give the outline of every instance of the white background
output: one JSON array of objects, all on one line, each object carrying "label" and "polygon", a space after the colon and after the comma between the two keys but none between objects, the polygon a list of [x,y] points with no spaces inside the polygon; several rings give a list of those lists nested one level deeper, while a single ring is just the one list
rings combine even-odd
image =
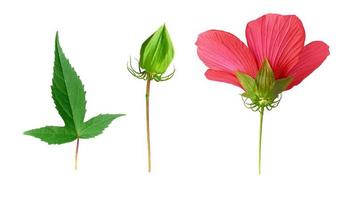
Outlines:
[{"label": "white background", "polygon": [[[5,1],[0,1],[0,125],[0,199],[41,199],[61,200],[65,199],[180,200],[281,199],[296,200],[334,199],[351,200],[356,199],[356,190],[355,77],[356,13],[351,1],[250,1],[194,1],[189,2],[149,1]],[[245,42],[245,26],[251,20],[269,12],[298,15],[304,24],[307,36],[306,42],[322,40],[329,44],[331,53],[322,66],[298,86],[285,93],[279,108],[265,114],[262,175],[258,176],[257,166],[258,128],[258,114],[244,108],[240,97],[241,89],[227,84],[209,81],[203,75],[206,68],[197,57],[195,42],[198,34],[209,29],[222,29],[233,33]],[[79,170],[74,172],[74,157],[75,143],[50,146],[34,138],[22,135],[24,131],[48,125],[59,125],[63,123],[56,111],[50,93],[54,56],[54,36],[58,29],[64,51],[84,83],[87,94],[87,119],[100,113],[127,113],[126,117],[119,118],[101,135],[94,139],[81,141],[79,152]],[[147,174],[147,161],[144,107],[145,82],[134,78],[125,70],[129,56],[138,57],[141,43],[165,21],[175,46],[176,55],[173,63],[177,70],[171,81],[152,84],[151,108],[152,174]]]}]

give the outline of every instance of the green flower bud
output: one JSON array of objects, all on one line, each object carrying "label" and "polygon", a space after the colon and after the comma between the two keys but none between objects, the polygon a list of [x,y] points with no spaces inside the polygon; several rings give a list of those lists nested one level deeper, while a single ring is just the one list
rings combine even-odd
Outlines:
[{"label": "green flower bud", "polygon": [[174,48],[168,32],[165,25],[163,25],[155,32],[143,43],[141,47],[140,54],[139,66],[147,72],[151,74],[163,74],[167,69],[173,59],[174,55]]}]

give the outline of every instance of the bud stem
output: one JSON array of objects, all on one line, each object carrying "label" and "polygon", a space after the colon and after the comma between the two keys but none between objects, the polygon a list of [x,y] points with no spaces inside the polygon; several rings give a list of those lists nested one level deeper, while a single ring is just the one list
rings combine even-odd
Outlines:
[{"label": "bud stem", "polygon": [[148,172],[151,172],[151,157],[150,140],[150,134],[149,117],[149,104],[150,86],[150,81],[151,83],[150,76],[147,80],[146,91],[146,123],[147,135],[147,139],[148,157]]},{"label": "bud stem", "polygon": [[259,159],[258,163],[259,161],[258,165],[259,175],[261,175],[261,154],[262,150],[261,152],[262,144],[262,129],[263,121],[264,107],[261,107],[260,114],[260,121],[259,136],[259,158],[257,159]]}]

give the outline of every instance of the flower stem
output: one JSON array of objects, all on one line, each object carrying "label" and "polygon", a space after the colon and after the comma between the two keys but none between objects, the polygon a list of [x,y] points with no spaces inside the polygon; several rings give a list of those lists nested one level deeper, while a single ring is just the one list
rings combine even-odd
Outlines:
[{"label": "flower stem", "polygon": [[151,157],[150,140],[150,134],[149,117],[149,105],[150,87],[150,82],[151,82],[150,78],[147,79],[146,92],[146,123],[147,135],[147,139],[148,157],[148,172],[151,172]]},{"label": "flower stem", "polygon": [[77,138],[76,146],[75,157],[75,170],[77,170],[78,162],[78,158],[79,144],[79,138]]},{"label": "flower stem", "polygon": [[261,152],[262,146],[262,129],[263,121],[264,107],[262,107],[260,111],[260,121],[259,136],[259,158],[258,165],[259,175],[261,175],[261,158],[262,154],[261,156],[262,150]]}]

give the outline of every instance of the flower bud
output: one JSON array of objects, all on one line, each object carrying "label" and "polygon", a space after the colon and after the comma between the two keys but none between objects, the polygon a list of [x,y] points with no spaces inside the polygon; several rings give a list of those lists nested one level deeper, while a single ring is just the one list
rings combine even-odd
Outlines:
[{"label": "flower bud", "polygon": [[163,25],[155,32],[143,43],[141,47],[140,54],[139,66],[147,72],[151,74],[163,74],[167,69],[173,59],[174,55],[174,48],[168,32],[165,25]]}]

